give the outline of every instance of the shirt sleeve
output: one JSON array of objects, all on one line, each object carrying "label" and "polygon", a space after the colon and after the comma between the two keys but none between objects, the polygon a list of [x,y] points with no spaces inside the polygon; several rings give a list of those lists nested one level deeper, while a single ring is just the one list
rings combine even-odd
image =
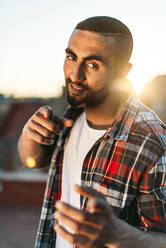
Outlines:
[{"label": "shirt sleeve", "polygon": [[164,153],[160,158],[154,165],[154,166],[147,170],[144,175],[139,187],[140,188],[139,192],[140,192],[138,200],[138,212],[140,220],[140,228],[141,228],[146,231],[155,231],[166,232],[166,152],[164,152]]}]

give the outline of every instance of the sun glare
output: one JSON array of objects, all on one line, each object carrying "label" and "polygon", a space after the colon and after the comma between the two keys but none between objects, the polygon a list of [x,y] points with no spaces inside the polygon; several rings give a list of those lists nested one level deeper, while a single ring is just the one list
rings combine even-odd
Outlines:
[{"label": "sun glare", "polygon": [[138,96],[140,94],[143,89],[144,85],[144,83],[140,83],[132,81],[133,86]]},{"label": "sun glare", "polygon": [[144,85],[152,79],[149,74],[146,70],[147,68],[146,69],[138,67],[134,67],[131,71],[128,76],[128,78],[132,83],[135,90],[138,96],[140,94],[144,87]]}]

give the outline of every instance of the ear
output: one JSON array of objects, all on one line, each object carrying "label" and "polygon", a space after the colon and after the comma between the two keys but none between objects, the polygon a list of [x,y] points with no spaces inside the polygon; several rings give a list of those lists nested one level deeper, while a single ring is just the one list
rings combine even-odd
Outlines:
[{"label": "ear", "polygon": [[132,68],[134,66],[130,63],[128,63],[124,65],[121,76],[125,78],[128,74]]}]

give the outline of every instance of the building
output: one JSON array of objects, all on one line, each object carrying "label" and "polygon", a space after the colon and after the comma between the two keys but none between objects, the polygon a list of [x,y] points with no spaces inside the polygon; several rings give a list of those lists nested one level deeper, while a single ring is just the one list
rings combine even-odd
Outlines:
[{"label": "building", "polygon": [[141,94],[140,93],[140,98],[142,102],[153,110],[165,124],[166,122],[166,75],[158,75],[150,82],[146,84],[145,85],[143,90]]}]

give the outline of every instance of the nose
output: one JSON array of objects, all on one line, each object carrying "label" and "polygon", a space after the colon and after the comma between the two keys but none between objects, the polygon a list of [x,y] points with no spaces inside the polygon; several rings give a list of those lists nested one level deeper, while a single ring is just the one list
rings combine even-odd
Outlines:
[{"label": "nose", "polygon": [[75,63],[73,66],[70,77],[72,81],[72,82],[76,82],[83,81],[86,79],[85,74],[84,66],[83,65],[79,63]]}]

